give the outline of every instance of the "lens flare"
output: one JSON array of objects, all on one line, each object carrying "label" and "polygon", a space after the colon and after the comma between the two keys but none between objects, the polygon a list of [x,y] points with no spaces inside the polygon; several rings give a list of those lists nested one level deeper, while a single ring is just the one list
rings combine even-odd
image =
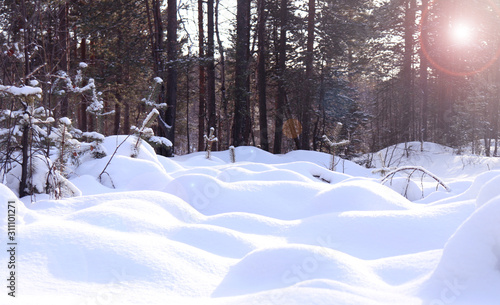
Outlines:
[{"label": "lens flare", "polygon": [[451,30],[452,37],[454,41],[460,44],[466,44],[470,42],[472,38],[473,32],[472,28],[467,24],[463,23],[459,23],[455,25],[454,25]]},{"label": "lens flare", "polygon": [[424,9],[421,16],[419,41],[422,53],[433,68],[450,75],[463,77],[470,76],[480,73],[491,67],[500,57],[500,40],[497,35],[498,27],[500,23],[500,9],[494,0],[479,0],[472,3],[467,0],[454,2],[455,7],[445,0],[430,0],[428,4]]}]

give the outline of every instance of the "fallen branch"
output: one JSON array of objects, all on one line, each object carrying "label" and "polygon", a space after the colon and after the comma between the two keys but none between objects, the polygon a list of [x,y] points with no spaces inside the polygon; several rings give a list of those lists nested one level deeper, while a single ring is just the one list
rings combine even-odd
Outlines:
[{"label": "fallen branch", "polygon": [[393,178],[396,173],[409,170],[413,172],[411,172],[408,178],[410,179],[413,174],[417,171],[421,172],[425,175],[427,175],[435,180],[438,184],[437,188],[438,188],[440,184],[447,192],[451,192],[451,188],[444,183],[441,179],[429,171],[422,167],[418,166],[404,166],[396,169],[385,175],[381,180],[382,185],[384,183],[388,180]]}]

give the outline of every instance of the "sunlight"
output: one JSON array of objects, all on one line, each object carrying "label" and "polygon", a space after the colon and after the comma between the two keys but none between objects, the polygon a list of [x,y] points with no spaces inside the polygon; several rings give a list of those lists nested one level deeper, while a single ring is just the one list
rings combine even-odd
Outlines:
[{"label": "sunlight", "polygon": [[469,43],[472,37],[472,28],[468,25],[464,23],[459,23],[455,25],[451,28],[452,33],[452,39],[458,43],[463,44]]}]

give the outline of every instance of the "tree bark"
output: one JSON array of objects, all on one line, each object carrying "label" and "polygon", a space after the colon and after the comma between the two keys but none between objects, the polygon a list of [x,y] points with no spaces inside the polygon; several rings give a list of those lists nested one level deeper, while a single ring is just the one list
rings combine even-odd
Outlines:
[{"label": "tree bark", "polygon": [[286,62],[286,41],[287,19],[287,0],[281,0],[280,17],[280,34],[278,48],[277,75],[278,73],[278,90],[275,119],[275,134],[273,150],[275,154],[279,154],[283,151],[281,145],[283,134],[283,122],[286,93],[284,76],[285,78]]},{"label": "tree bark", "polygon": [[131,126],[130,125],[130,106],[129,102],[125,102],[124,109],[124,113],[123,126],[124,134],[128,134],[130,131]]},{"label": "tree bark", "polygon": [[164,120],[170,127],[167,131],[166,136],[172,143],[172,147],[166,151],[165,155],[169,157],[173,156],[175,145],[175,125],[176,115],[177,93],[177,0],[168,0],[167,13],[168,22],[167,25],[167,57],[168,61],[167,70],[166,99],[168,107],[165,113]]},{"label": "tree bark", "polygon": [[117,101],[115,104],[114,122],[113,129],[113,133],[114,135],[118,135],[120,134],[120,130],[121,112],[121,95],[118,93],[115,94]]},{"label": "tree bark", "polygon": [[235,108],[233,128],[233,146],[247,145],[250,132],[250,115],[248,99],[249,84],[248,80],[249,56],[250,28],[249,29],[250,19],[250,0],[237,0],[237,27],[236,50],[235,87]]},{"label": "tree bark", "polygon": [[[88,105],[85,97],[82,94],[80,103],[80,114],[79,129],[83,131],[87,131],[87,109]],[[80,46],[81,58],[82,62],[86,62],[86,38],[82,38]],[[86,81],[83,81],[82,86],[86,85]]]},{"label": "tree bark", "polygon": [[[230,122],[228,112],[228,102],[226,96],[226,88],[225,65],[225,58],[223,45],[220,37],[218,17],[219,15],[219,6],[220,0],[216,0],[215,13],[215,30],[218,43],[218,47],[220,56],[220,82],[221,100],[223,111],[224,123],[224,127],[219,128],[219,135],[222,136],[222,128],[224,128],[227,133],[225,140],[225,144],[226,148],[229,147],[230,133]],[[217,142],[218,145],[222,144],[222,140]],[[218,124],[221,124],[220,120]]]},{"label": "tree bark", "polygon": [[[70,55],[69,40],[69,29],[68,16],[69,6],[68,2],[64,2],[59,8],[59,44],[59,48],[60,62],[59,69],[67,73],[69,72]],[[69,105],[68,97],[65,93],[62,98],[60,106],[60,117],[68,117]]]},{"label": "tree bark", "polygon": [[259,106],[259,116],[260,138],[260,143],[262,150],[269,151],[267,120],[267,100],[266,93],[267,89],[266,66],[266,22],[267,18],[266,5],[266,0],[258,0],[258,51],[257,86]]},{"label": "tree bark", "polygon": [[308,22],[308,26],[307,47],[305,60],[306,60],[305,67],[306,65],[306,95],[304,99],[304,103],[302,106],[302,123],[301,148],[306,150],[310,150],[310,125],[311,121],[310,116],[313,104],[313,70],[314,48],[315,15],[315,0],[309,0]]},{"label": "tree bark", "polygon": [[199,43],[199,97],[198,120],[198,151],[204,150],[205,118],[205,96],[206,92],[205,87],[205,74],[204,51],[204,31],[203,24],[204,26],[203,9],[203,0],[198,0],[198,27],[199,35],[198,39]]},{"label": "tree bark", "polygon": [[411,128],[414,121],[414,111],[411,110],[414,106],[413,81],[413,75],[412,64],[414,44],[413,39],[415,19],[415,8],[416,4],[415,0],[406,0],[405,3],[404,39],[405,43],[404,50],[404,55],[402,71],[402,87],[403,105],[403,114],[401,117],[401,127],[403,138],[402,140],[406,142],[411,140]]},{"label": "tree bark", "polygon": [[30,140],[29,142],[31,131],[31,126],[28,124],[26,124],[23,129],[21,144],[22,148],[22,157],[21,174],[21,178],[19,188],[19,198],[23,197],[32,193],[31,190],[28,190],[28,168],[30,165],[29,154]]},{"label": "tree bark", "polygon": [[[426,55],[421,53],[420,58],[420,66],[421,88],[422,92],[421,121],[421,141],[423,142],[428,140],[428,101],[429,97],[428,80],[428,68],[429,64]],[[422,43],[426,43],[428,35],[428,30],[426,27],[422,27],[421,32],[422,39]],[[422,0],[422,6],[424,10],[428,8],[428,0]],[[423,20],[421,24],[427,24],[427,20]],[[424,17],[427,18],[427,13]]]},{"label": "tree bark", "polygon": [[207,92],[208,124],[208,128],[217,128],[216,115],[215,85],[215,68],[214,51],[215,47],[214,40],[214,0],[207,0],[207,57],[208,61],[207,66]]}]

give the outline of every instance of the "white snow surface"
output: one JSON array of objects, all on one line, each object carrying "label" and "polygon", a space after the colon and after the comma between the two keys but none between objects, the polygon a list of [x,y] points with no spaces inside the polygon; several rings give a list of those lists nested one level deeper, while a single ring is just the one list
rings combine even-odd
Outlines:
[{"label": "white snow surface", "polygon": [[16,96],[23,95],[25,96],[32,95],[42,94],[42,89],[38,87],[28,86],[20,86],[22,87],[10,86],[0,85],[0,92],[5,92]]},{"label": "white snow surface", "polygon": [[[500,188],[500,159],[471,156],[456,156],[447,148],[430,143],[406,156],[395,152],[399,165],[421,166],[430,170],[451,186],[452,192],[446,191],[427,178],[413,178],[409,200],[398,193],[405,180],[403,176],[396,177],[393,188],[380,184],[380,175],[349,161],[338,159],[337,172],[329,172],[330,155],[316,152],[296,151],[283,155],[274,155],[253,147],[236,147],[236,163],[230,163],[229,151],[213,152],[210,160],[201,152],[170,158],[157,156],[148,144],[142,142],[137,159],[129,157],[136,140],[119,136],[106,138],[103,144],[108,154],[104,159],[87,161],[75,169],[70,181],[83,192],[82,196],[59,200],[40,195],[18,199],[6,186],[0,185],[1,224],[0,234],[6,248],[8,200],[17,200],[16,298],[9,297],[7,287],[9,252],[0,250],[0,269],[4,283],[0,297],[0,304],[383,304],[496,304],[500,298]],[[100,182],[96,179],[109,160],[109,165]],[[125,140],[123,144],[110,161],[116,146]]]}]

